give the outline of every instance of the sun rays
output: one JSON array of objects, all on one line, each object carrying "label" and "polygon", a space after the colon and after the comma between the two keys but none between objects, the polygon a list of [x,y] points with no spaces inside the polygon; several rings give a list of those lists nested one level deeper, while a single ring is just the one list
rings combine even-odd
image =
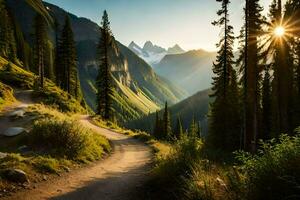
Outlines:
[{"label": "sun rays", "polygon": [[274,29],[274,33],[276,37],[281,37],[285,35],[285,28],[282,26],[278,26]]}]

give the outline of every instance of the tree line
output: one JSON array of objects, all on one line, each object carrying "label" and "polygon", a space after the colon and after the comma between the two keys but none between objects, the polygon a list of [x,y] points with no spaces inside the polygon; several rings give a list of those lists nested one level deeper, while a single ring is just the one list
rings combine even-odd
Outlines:
[{"label": "tree line", "polygon": [[[78,100],[84,102],[81,89],[79,76],[76,49],[76,45],[70,17],[66,13],[64,24],[60,25],[58,20],[51,12],[44,14],[37,11],[34,20],[32,30],[32,36],[31,41],[26,41],[22,32],[19,26],[7,4],[6,0],[0,0],[0,56],[5,58],[11,62],[21,66],[37,75],[36,86],[42,90],[45,86],[45,79],[51,80],[62,89]],[[111,48],[115,48],[114,40],[109,21],[107,12],[104,10],[101,26],[99,32],[99,40],[97,56],[99,65],[96,83],[97,89],[97,113],[105,120],[113,120],[113,78],[111,72],[111,62],[110,58]],[[48,34],[50,29],[54,30],[55,40],[51,41]]]},{"label": "tree line", "polygon": [[0,56],[6,58],[10,61],[20,65],[38,75],[38,86],[44,89],[45,77],[51,80],[71,95],[78,99],[81,97],[80,85],[77,70],[77,58],[74,38],[69,16],[65,16],[65,22],[62,30],[54,29],[58,38],[54,43],[49,39],[48,32],[53,25],[46,17],[38,12],[34,18],[31,41],[26,41],[17,21],[14,19],[14,15],[7,5],[6,0],[0,0],[0,14],[1,18],[0,27]]},{"label": "tree line", "polygon": [[239,57],[236,61],[234,57],[234,44],[235,38],[233,32],[233,28],[230,24],[229,15],[229,0],[216,0],[221,3],[221,8],[217,13],[220,18],[212,24],[222,28],[222,38],[217,46],[219,49],[217,59],[213,66],[213,71],[215,75],[213,79],[213,96],[215,100],[211,105],[211,112],[209,118],[209,134],[207,140],[208,145],[230,151],[239,149],[243,149],[255,153],[260,139],[267,140],[274,138],[278,138],[280,134],[285,133],[291,135],[295,134],[294,129],[300,125],[300,72],[300,56],[299,52],[300,46],[299,28],[300,4],[298,0],[288,0],[283,8],[281,0],[274,0],[270,6],[268,17],[262,15],[263,8],[260,4],[260,0],[245,0],[244,15],[245,20],[239,38]]},{"label": "tree line", "polygon": [[166,103],[162,113],[162,117],[158,111],[156,111],[154,126],[152,136],[159,140],[163,140],[170,141],[179,140],[185,137],[188,137],[201,138],[201,130],[200,123],[196,121],[195,117],[193,117],[193,119],[188,129],[186,130],[183,128],[180,115],[177,116],[175,125],[173,130],[171,123],[172,125],[172,120],[170,116],[170,112],[167,101]]}]

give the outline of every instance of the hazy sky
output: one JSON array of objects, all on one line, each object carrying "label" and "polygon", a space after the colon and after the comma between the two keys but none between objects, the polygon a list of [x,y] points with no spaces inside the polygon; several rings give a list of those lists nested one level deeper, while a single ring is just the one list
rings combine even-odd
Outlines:
[{"label": "hazy sky", "polygon": [[[117,39],[127,46],[132,40],[142,46],[146,40],[150,40],[156,44],[166,48],[172,46],[177,43],[186,50],[202,48],[208,50],[215,50],[215,44],[218,40],[219,28],[211,26],[211,22],[216,18],[216,12],[221,4],[213,0],[45,0],[48,2],[57,5],[74,14],[81,17],[85,17],[91,19],[99,24],[104,8],[108,11],[109,16],[113,32]],[[231,0],[230,13],[231,11],[231,22],[235,29],[238,34],[242,21],[243,4],[244,0]],[[271,0],[260,0],[267,10]]]}]

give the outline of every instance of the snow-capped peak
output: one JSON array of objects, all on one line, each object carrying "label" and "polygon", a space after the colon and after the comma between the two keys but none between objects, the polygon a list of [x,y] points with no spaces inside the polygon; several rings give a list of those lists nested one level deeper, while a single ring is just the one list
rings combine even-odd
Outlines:
[{"label": "snow-capped peak", "polygon": [[168,48],[168,50],[165,49],[159,46],[155,45],[150,41],[145,42],[144,46],[142,48],[133,41],[127,46],[137,55],[147,62],[148,64],[153,65],[158,64],[166,55],[171,54],[178,54],[186,52],[177,44],[172,47]]}]

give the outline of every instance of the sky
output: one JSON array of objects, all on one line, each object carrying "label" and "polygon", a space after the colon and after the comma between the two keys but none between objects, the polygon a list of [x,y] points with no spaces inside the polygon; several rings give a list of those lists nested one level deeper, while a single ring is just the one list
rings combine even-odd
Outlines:
[{"label": "sky", "polygon": [[[216,45],[219,39],[220,28],[212,26],[211,22],[217,18],[216,11],[220,8],[220,4],[214,0],[46,0],[47,2],[52,3],[80,17],[86,17],[99,24],[104,10],[106,9],[108,13],[113,33],[118,40],[125,45],[128,45],[132,40],[141,46],[149,40],[156,44],[165,48],[178,44],[185,50],[200,49],[204,49],[210,51],[216,51]],[[234,25],[236,36],[243,22],[243,4],[244,0],[231,0],[230,11],[230,16],[231,24]],[[271,0],[261,0],[262,5],[265,7],[265,12],[267,12]]]}]

